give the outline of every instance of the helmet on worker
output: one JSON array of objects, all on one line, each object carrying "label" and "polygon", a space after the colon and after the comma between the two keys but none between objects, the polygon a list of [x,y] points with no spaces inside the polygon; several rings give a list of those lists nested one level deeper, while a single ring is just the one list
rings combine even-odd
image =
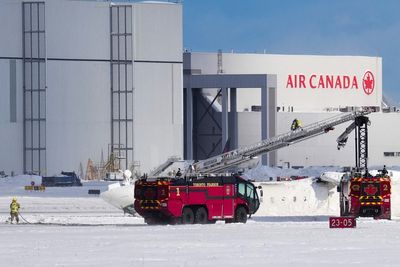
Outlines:
[{"label": "helmet on worker", "polygon": [[16,196],[15,198],[14,196],[12,199],[13,202],[16,202],[17,200]]}]

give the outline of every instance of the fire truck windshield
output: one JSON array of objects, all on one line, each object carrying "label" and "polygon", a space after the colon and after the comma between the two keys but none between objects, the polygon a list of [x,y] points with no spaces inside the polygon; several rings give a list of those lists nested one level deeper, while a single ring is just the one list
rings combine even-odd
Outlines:
[{"label": "fire truck windshield", "polygon": [[250,210],[250,214],[254,214],[258,209],[260,204],[258,194],[255,187],[252,183],[246,182],[242,182],[238,183],[238,196],[243,198],[244,199],[245,199],[248,204]]}]

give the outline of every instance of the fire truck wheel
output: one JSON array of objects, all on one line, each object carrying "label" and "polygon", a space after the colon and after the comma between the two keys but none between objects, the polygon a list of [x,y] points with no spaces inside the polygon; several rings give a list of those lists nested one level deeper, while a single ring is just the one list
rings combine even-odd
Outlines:
[{"label": "fire truck wheel", "polygon": [[198,224],[204,224],[208,223],[208,215],[207,211],[204,207],[200,207],[196,210],[195,217],[195,223]]},{"label": "fire truck wheel", "polygon": [[247,213],[245,208],[241,206],[240,206],[236,209],[235,216],[235,222],[242,223],[246,223],[247,221]]},{"label": "fire truck wheel", "polygon": [[194,213],[192,209],[188,207],[185,207],[182,212],[182,223],[185,224],[193,224],[195,218]]},{"label": "fire truck wheel", "polygon": [[156,218],[149,218],[145,219],[146,224],[151,225],[156,225],[161,224],[159,219],[158,221]]},{"label": "fire truck wheel", "polygon": [[181,218],[179,218],[173,217],[169,219],[168,224],[173,225],[177,225],[182,223],[182,222]]}]

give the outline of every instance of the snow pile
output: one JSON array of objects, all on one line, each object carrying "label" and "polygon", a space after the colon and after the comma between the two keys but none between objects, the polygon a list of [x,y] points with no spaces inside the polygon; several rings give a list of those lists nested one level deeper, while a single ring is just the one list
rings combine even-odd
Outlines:
[{"label": "snow pile", "polygon": [[266,182],[254,183],[262,188],[258,191],[260,198],[260,207],[255,216],[316,216],[339,215],[339,195],[336,190],[336,186],[332,184],[316,182],[316,180],[311,178],[307,178],[299,180],[276,182]]},{"label": "snow pile", "polygon": [[330,171],[335,171],[337,172],[341,170],[341,167],[328,166],[326,167],[315,167],[313,166],[304,168],[296,169],[291,168],[289,169],[285,169],[277,167],[258,166],[258,167],[246,171],[243,175],[244,178],[260,182],[266,181],[275,180],[279,177],[301,176],[314,177],[319,177],[323,172]]},{"label": "snow pile", "polygon": [[345,173],[343,172],[323,172],[320,177],[322,181],[325,181],[331,183],[335,185],[339,185],[341,179]]},{"label": "snow pile", "polygon": [[[274,180],[278,177],[283,177],[288,178],[292,176],[320,177],[324,173],[328,172],[332,174],[336,172],[343,172],[343,168],[338,166],[313,166],[302,168],[295,169],[293,168],[286,168],[262,166],[257,166],[256,168],[250,169],[244,172],[243,177],[247,179],[253,180],[257,182],[262,182]],[[386,166],[386,169],[389,170],[389,175],[394,179],[400,179],[400,166]],[[383,165],[378,166],[373,166],[369,168],[371,174],[376,175],[378,171],[383,169]]]},{"label": "snow pile", "polygon": [[25,186],[31,186],[32,181],[34,185],[41,186],[41,176],[29,175],[19,175],[19,176],[0,178],[0,196],[20,196],[43,197],[93,197],[96,195],[89,195],[87,190],[92,189],[99,190],[102,192],[107,190],[107,186],[114,182],[96,181],[82,181],[83,186],[67,187],[46,187],[44,192],[38,191],[33,191],[25,190]]}]

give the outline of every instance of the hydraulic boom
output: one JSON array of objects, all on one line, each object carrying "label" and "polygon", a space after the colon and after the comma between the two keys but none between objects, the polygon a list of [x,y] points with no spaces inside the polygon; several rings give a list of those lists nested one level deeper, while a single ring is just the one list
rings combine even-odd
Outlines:
[{"label": "hydraulic boom", "polygon": [[223,171],[247,162],[258,156],[292,144],[304,141],[308,139],[328,132],[336,126],[346,122],[351,121],[370,113],[370,111],[354,111],[356,112],[341,114],[322,121],[305,126],[304,128],[282,134],[262,141],[252,145],[246,146],[194,163],[190,168],[186,170],[186,174],[193,173],[214,173]]}]

